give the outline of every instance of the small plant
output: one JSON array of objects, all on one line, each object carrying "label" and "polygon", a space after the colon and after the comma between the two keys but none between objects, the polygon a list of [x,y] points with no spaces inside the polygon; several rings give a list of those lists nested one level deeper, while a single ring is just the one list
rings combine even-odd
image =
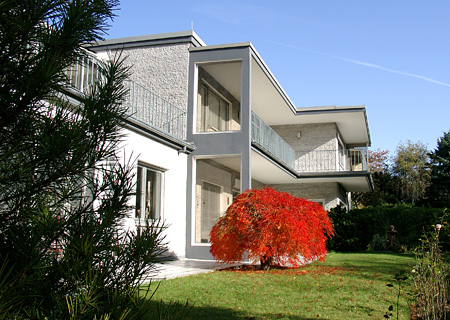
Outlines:
[{"label": "small plant", "polygon": [[442,224],[437,224],[434,231],[430,235],[425,234],[422,244],[418,249],[416,253],[416,264],[412,271],[412,278],[415,291],[414,302],[414,313],[415,319],[446,319],[449,308],[448,298],[449,282],[449,265],[444,261],[439,242],[439,236],[442,228]]},{"label": "small plant", "polygon": [[379,234],[375,234],[371,242],[368,247],[369,250],[372,251],[381,251],[385,250],[385,245],[387,241],[387,238],[385,237],[380,237],[380,235]]},{"label": "small plant", "polygon": [[[396,275],[394,279],[397,281],[398,285],[398,291],[396,305],[396,319],[399,319],[399,305],[402,287],[402,282],[408,279],[408,275],[407,277],[405,273],[400,273]],[[387,312],[385,313],[384,318],[392,318],[393,316],[392,310],[393,312],[395,306],[391,305],[390,305]],[[385,286],[389,287],[394,287],[394,285],[390,283]]]}]

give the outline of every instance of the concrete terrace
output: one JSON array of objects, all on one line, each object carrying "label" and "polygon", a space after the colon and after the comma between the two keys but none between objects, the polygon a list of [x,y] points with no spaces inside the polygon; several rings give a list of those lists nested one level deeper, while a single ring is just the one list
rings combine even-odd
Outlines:
[{"label": "concrete terrace", "polygon": [[229,264],[219,263],[213,260],[182,259],[178,260],[170,260],[155,264],[156,270],[151,273],[148,277],[153,281],[157,281],[167,279],[171,279],[193,275],[213,272],[217,270],[228,268],[238,264]]}]

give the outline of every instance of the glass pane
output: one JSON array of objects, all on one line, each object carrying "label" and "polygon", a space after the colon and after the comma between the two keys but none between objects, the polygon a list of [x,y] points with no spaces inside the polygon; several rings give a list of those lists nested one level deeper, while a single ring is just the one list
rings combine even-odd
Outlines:
[{"label": "glass pane", "polygon": [[209,92],[208,101],[209,112],[208,117],[209,115],[208,126],[207,131],[216,131],[220,130],[220,125],[219,121],[220,113],[220,101],[217,96]]},{"label": "glass pane", "polygon": [[225,102],[220,102],[220,126],[219,130],[224,131],[228,130],[228,128],[227,126],[229,117],[228,116],[228,104],[224,103]]},{"label": "glass pane", "polygon": [[155,219],[159,218],[159,204],[160,198],[159,200],[160,191],[159,193],[160,187],[160,173],[147,169],[146,190],[146,202],[145,219]]},{"label": "glass pane", "polygon": [[139,167],[137,169],[137,174],[136,193],[136,205],[135,218],[137,218],[137,219],[141,218],[141,201],[143,193],[142,190],[142,169],[143,168]]},{"label": "glass pane", "polygon": [[201,242],[205,243],[209,242],[209,235],[211,230],[214,225],[218,220],[220,215],[220,187],[218,186],[207,183],[203,183],[202,196],[202,201],[201,224]]},{"label": "glass pane", "polygon": [[158,219],[160,216],[161,177],[161,173],[146,168],[138,167],[137,181],[136,190],[136,209],[135,218],[140,219]]},{"label": "glass pane", "polygon": [[207,94],[207,90],[203,85],[201,88],[201,112],[200,117],[201,129],[200,127],[201,132],[205,132],[207,127],[206,122],[206,114],[207,104],[206,100]]}]

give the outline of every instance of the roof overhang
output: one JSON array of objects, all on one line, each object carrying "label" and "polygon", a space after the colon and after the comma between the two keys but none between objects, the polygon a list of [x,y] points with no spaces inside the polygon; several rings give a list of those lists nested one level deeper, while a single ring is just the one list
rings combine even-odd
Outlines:
[{"label": "roof overhang", "polygon": [[140,36],[128,37],[104,40],[87,44],[86,48],[92,51],[97,52],[107,50],[112,50],[125,48],[142,47],[158,45],[163,45],[179,43],[190,43],[193,47],[207,46],[198,35],[193,31],[182,31],[180,32],[176,32],[156,34]]},{"label": "roof overhang", "polygon": [[[352,106],[344,107],[334,106],[299,108],[295,106],[250,42],[230,45],[211,46],[189,49],[193,52],[212,50],[221,50],[225,52],[230,49],[248,47],[251,54],[251,109],[270,126],[282,125],[322,123],[336,123],[342,138],[348,147],[365,146],[371,146],[371,141],[366,110],[365,106]],[[200,65],[229,92],[239,101],[241,96],[241,61],[237,60],[209,62]]]}]

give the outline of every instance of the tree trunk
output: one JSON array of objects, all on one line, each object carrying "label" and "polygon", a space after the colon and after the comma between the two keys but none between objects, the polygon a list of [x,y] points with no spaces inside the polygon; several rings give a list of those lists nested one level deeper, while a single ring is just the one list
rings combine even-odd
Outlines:
[{"label": "tree trunk", "polygon": [[260,260],[261,270],[267,271],[268,269],[269,271],[272,264],[272,257],[262,256]]}]

